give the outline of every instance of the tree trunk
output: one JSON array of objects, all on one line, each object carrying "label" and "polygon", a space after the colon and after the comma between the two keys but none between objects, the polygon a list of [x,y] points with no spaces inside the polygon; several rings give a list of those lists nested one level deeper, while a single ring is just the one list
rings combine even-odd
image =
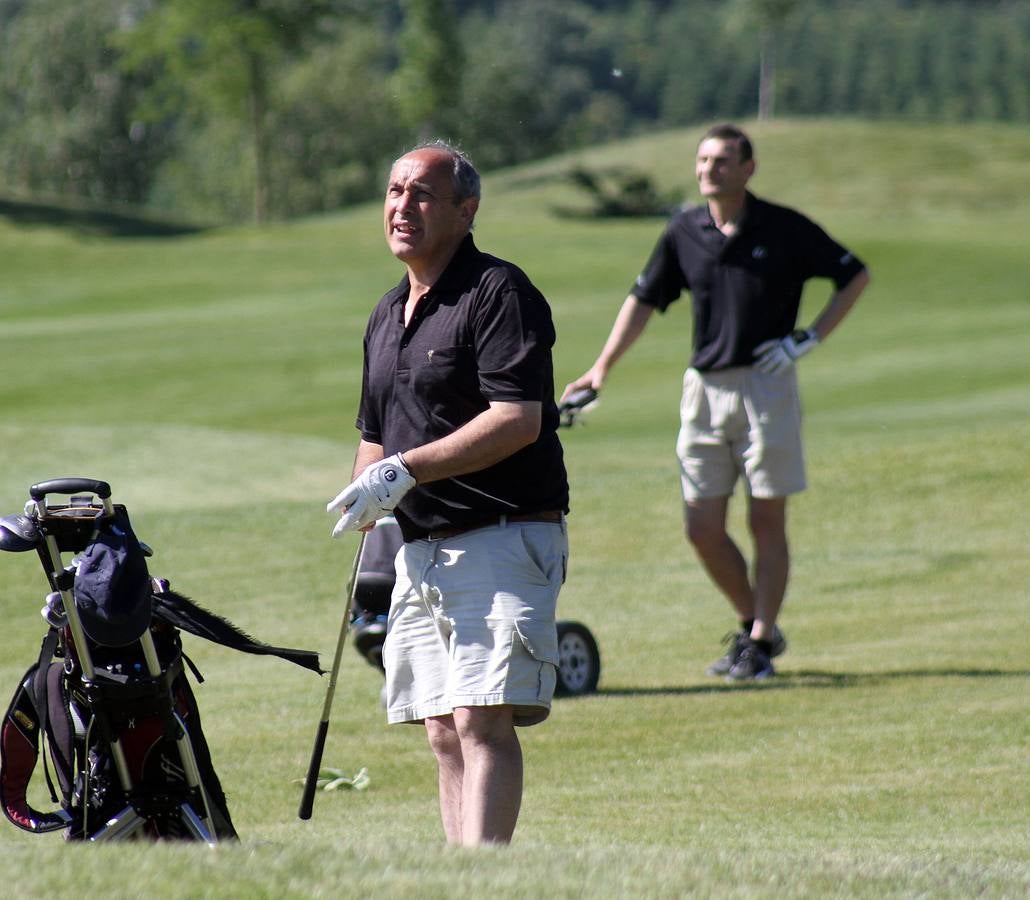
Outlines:
[{"label": "tree trunk", "polygon": [[254,55],[250,56],[250,105],[255,172],[254,199],[254,217],[257,224],[263,224],[267,221],[268,211],[269,180],[266,123],[267,101],[264,76],[260,60]]},{"label": "tree trunk", "polygon": [[773,26],[767,25],[762,29],[760,51],[760,72],[758,106],[758,120],[763,121],[771,120],[774,113],[776,64],[775,59],[775,30]]}]

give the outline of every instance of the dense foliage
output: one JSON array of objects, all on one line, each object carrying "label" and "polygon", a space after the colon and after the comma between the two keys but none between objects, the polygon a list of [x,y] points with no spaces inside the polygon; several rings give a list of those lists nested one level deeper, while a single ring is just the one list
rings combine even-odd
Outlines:
[{"label": "dense foliage", "polygon": [[24,196],[50,195],[141,206],[168,214],[217,221],[290,216],[340,207],[376,194],[386,165],[397,152],[429,132],[460,141],[486,170],[645,130],[758,114],[786,116],[842,115],[945,121],[984,120],[1030,123],[1030,3],[1007,0],[574,0],[318,0],[0,0],[0,192]]}]

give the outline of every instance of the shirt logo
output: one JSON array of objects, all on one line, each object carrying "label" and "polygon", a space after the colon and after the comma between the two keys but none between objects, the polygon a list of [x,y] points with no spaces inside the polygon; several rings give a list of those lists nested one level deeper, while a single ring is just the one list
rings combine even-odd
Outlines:
[{"label": "shirt logo", "polygon": [[760,245],[754,247],[751,254],[754,260],[759,260],[765,259],[768,255],[768,251],[766,247]]},{"label": "shirt logo", "polygon": [[847,252],[841,257],[839,261],[841,265],[846,265],[850,263],[853,259],[853,255],[849,252]]}]

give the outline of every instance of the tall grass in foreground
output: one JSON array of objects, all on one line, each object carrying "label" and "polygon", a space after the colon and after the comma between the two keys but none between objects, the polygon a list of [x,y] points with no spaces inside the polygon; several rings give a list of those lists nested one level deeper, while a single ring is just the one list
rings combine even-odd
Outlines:
[{"label": "tall grass in foreground", "polygon": [[[550,722],[523,733],[528,790],[513,847],[461,853],[443,849],[429,752],[419,729],[387,728],[377,704],[379,673],[346,650],[325,763],[372,774],[368,792],[319,795],[311,823],[294,818],[325,685],[304,671],[185,639],[207,680],[197,691],[209,742],[243,841],[214,853],[186,846],[80,848],[0,827],[0,872],[25,891],[160,897],[479,896],[1018,897],[1030,891],[1026,686],[1030,405],[1028,211],[1013,199],[1027,194],[1028,132],[1001,128],[925,129],[852,123],[781,123],[757,133],[760,168],[754,190],[811,212],[870,263],[875,282],[843,329],[802,364],[811,490],[791,504],[794,573],[783,623],[792,644],[768,687],[730,686],[702,675],[732,617],[684,547],[673,457],[679,379],[689,344],[688,298],[655,323],[617,370],[589,424],[562,435],[573,484],[572,564],[560,615],[585,621],[599,639],[605,669],[598,695],[556,703]],[[108,478],[155,554],[151,570],[266,641],[332,652],[354,539],[331,543],[322,509],[350,472],[362,329],[370,306],[400,275],[382,245],[377,208],[289,225],[165,240],[103,240],[50,229],[0,226],[5,275],[0,287],[2,513],[19,511],[31,482],[66,473]],[[549,209],[570,203],[557,161],[489,178],[476,241],[523,266],[551,299],[558,327],[557,377],[563,384],[589,365],[662,223],[557,220]],[[0,676],[10,692],[39,647],[44,579],[33,556],[0,557]],[[676,132],[599,150],[586,161],[656,166],[662,182],[687,184],[696,134]],[[829,287],[810,286],[804,316],[819,307]],[[733,526],[744,534],[739,498]]]}]

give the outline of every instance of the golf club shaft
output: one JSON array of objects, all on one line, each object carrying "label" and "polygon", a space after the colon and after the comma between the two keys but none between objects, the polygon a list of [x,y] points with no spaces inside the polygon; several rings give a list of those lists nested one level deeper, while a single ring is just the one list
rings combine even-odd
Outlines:
[{"label": "golf club shaft", "polygon": [[366,533],[361,531],[346,593],[346,601],[322,713],[304,786],[298,817],[304,821],[311,818],[319,773],[327,735],[331,709],[334,696],[344,643],[349,624],[349,620]]}]

